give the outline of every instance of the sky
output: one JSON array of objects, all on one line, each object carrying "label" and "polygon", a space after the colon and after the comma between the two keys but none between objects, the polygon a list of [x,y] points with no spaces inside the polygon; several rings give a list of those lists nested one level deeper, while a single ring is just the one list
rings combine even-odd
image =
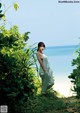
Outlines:
[{"label": "sky", "polygon": [[19,4],[19,8],[18,11],[15,11],[13,7],[13,5],[11,8],[10,7],[6,13],[6,20],[7,18],[6,27],[8,28],[12,26],[10,25],[16,25],[19,27],[19,31],[22,33],[24,33],[28,31],[32,33],[29,34],[29,38],[28,43],[31,45],[38,42],[42,41],[44,42],[46,46],[59,46],[70,45],[74,45],[78,44],[80,40],[79,41],[80,33],[80,3],[58,3],[58,0],[0,0],[4,5],[5,3],[6,8],[14,3],[12,2],[16,2]]}]

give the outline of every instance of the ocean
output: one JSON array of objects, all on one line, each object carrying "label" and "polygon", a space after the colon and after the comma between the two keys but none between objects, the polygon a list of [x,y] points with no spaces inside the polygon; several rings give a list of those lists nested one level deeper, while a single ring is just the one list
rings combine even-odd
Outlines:
[{"label": "ocean", "polygon": [[61,94],[59,95],[62,95],[66,97],[68,97],[74,95],[72,91],[71,90],[72,86],[73,87],[72,83],[71,83],[69,78],[68,77],[75,67],[73,66],[72,65],[72,60],[76,58],[77,56],[76,50],[77,50],[79,46],[77,45],[72,45],[68,46],[60,46],[50,47],[46,47],[46,50],[45,48],[44,52],[48,57],[48,58],[50,65],[51,69],[52,67],[54,79],[55,80],[54,83],[55,83],[53,88]]}]

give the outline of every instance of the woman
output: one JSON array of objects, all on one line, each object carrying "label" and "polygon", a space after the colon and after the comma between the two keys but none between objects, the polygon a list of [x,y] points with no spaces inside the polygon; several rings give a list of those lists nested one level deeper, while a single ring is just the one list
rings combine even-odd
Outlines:
[{"label": "woman", "polygon": [[37,54],[36,54],[40,65],[40,69],[39,72],[40,76],[42,79],[42,94],[45,94],[47,89],[51,88],[54,84],[53,73],[49,65],[48,58],[47,57],[43,52],[43,51],[45,48],[45,44],[43,42],[39,42],[38,45],[38,47]]}]

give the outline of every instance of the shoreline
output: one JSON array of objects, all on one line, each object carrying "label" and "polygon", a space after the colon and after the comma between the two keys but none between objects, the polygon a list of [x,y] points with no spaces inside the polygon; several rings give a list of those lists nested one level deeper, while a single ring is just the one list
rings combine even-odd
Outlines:
[{"label": "shoreline", "polygon": [[75,96],[73,93],[75,92],[71,91],[71,89],[73,86],[69,79],[65,77],[66,78],[61,79],[63,78],[58,77],[58,75],[55,75],[57,76],[53,79],[55,80],[54,83],[53,89],[59,93],[60,95],[60,97],[68,97]]}]

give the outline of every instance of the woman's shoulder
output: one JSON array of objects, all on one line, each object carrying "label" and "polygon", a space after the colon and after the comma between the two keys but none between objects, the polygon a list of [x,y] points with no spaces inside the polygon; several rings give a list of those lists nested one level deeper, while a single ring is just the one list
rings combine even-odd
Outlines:
[{"label": "woman's shoulder", "polygon": [[38,50],[36,53],[37,55],[41,55],[41,54]]},{"label": "woman's shoulder", "polygon": [[35,55],[40,56],[40,53],[38,52],[35,53],[37,54]]},{"label": "woman's shoulder", "polygon": [[36,55],[42,58],[43,55],[39,52],[36,52]]}]

